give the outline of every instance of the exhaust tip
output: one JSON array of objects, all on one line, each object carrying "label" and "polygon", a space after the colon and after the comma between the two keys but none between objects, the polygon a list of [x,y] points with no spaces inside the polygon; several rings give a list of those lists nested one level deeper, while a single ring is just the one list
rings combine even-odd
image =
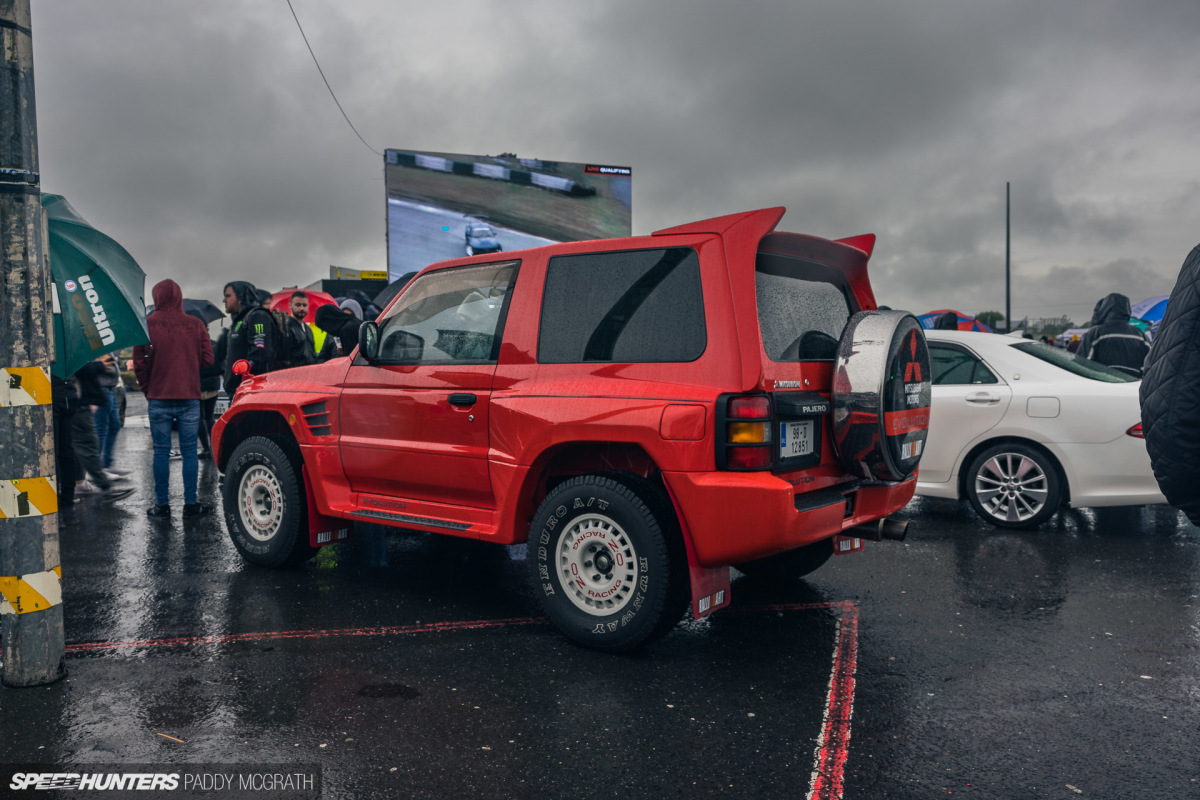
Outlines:
[{"label": "exhaust tip", "polygon": [[852,536],[872,541],[890,540],[895,541],[902,541],[906,538],[909,522],[886,518],[882,518],[872,522],[860,524],[849,530],[843,532],[843,536]]},{"label": "exhaust tip", "polygon": [[883,538],[894,541],[903,541],[907,534],[909,522],[884,518],[882,521],[881,532]]}]

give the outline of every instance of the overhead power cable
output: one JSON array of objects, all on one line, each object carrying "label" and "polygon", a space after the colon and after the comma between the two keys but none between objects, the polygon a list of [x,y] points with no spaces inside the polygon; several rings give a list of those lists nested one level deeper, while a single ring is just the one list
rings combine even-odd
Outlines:
[{"label": "overhead power cable", "polygon": [[342,115],[352,130],[362,143],[370,150],[377,155],[382,156],[382,154],[369,145],[357,130],[342,107],[327,79],[304,32],[301,24],[292,5],[291,0],[286,1],[299,29],[303,39],[322,78],[330,94]]}]

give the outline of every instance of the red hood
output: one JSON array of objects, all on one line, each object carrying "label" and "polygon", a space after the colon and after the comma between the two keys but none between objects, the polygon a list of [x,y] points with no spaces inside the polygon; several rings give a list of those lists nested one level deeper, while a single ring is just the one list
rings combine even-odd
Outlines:
[{"label": "red hood", "polygon": [[156,310],[170,310],[182,312],[182,293],[178,284],[170,279],[165,279],[154,286],[152,294]]}]

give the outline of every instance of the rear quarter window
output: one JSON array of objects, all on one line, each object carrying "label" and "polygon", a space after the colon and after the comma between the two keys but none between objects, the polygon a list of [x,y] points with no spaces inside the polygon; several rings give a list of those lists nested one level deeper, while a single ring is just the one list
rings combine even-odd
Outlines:
[{"label": "rear quarter window", "polygon": [[849,319],[858,309],[842,272],[831,266],[793,257],[759,252],[756,263],[756,294],[760,329],[765,352],[772,361],[783,362],[835,359],[841,335]]},{"label": "rear quarter window", "polygon": [[542,363],[627,362],[687,362],[697,360],[706,349],[707,339],[698,255],[692,248],[667,248],[551,257],[548,265],[539,327],[538,360]]}]

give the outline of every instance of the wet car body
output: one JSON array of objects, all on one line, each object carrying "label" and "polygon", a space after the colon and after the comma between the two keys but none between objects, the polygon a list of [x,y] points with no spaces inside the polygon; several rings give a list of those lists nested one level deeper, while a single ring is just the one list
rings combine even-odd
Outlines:
[{"label": "wet car body", "polygon": [[[928,365],[919,323],[904,312],[877,312],[866,271],[874,236],[833,241],[773,230],[784,211],[778,207],[691,223],[643,237],[570,243],[433,264],[412,280],[375,323],[364,323],[357,352],[328,363],[246,378],[213,434],[224,482],[226,520],[239,551],[250,561],[274,567],[308,557],[314,547],[339,541],[356,520],[510,545],[528,543],[531,573],[549,616],[572,639],[600,649],[625,650],[667,631],[690,593],[696,618],[729,604],[729,565],[752,569],[764,560],[800,555],[796,575],[820,567],[845,535],[858,550],[858,526],[878,522],[910,500],[928,418]],[[664,585],[652,623],[639,620],[652,587]]]},{"label": "wet car body", "polygon": [[1165,503],[1158,489],[1140,431],[1139,382],[1131,376],[1039,342],[988,333],[949,331],[926,331],[933,369],[931,424],[917,489],[917,495],[969,500],[985,520],[1002,527],[1033,527],[1053,515],[1059,507],[1098,507]]}]

